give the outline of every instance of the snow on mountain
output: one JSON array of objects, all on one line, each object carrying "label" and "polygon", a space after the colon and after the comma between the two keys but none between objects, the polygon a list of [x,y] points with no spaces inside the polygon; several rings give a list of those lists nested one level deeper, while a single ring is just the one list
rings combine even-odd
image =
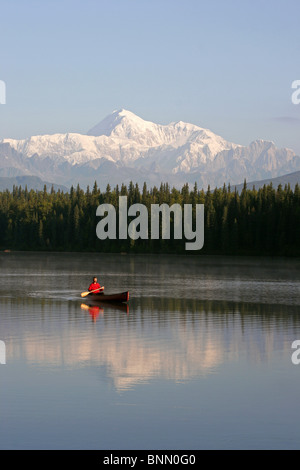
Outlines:
[{"label": "snow on mountain", "polygon": [[[115,111],[94,127],[88,131],[88,135],[100,137],[106,136],[110,138],[110,142],[113,146],[115,143],[122,144],[126,148],[130,143],[133,148],[137,150],[134,156],[125,158],[122,154],[120,160],[136,160],[138,151],[140,154],[139,157],[145,157],[149,149],[158,149],[167,147],[174,148],[180,148],[188,144],[198,152],[202,150],[202,153],[207,157],[213,158],[215,154],[222,150],[235,147],[236,145],[230,143],[208,130],[204,129],[192,124],[181,122],[173,122],[167,125],[160,125],[144,120],[127,110],[122,109],[119,111]],[[97,142],[102,145],[102,140],[98,139]]]},{"label": "snow on mountain", "polygon": [[199,185],[221,185],[225,182],[240,183],[244,178],[251,179],[274,177],[284,173],[300,170],[300,159],[291,149],[278,149],[273,142],[258,140],[247,146],[243,146],[229,142],[207,129],[181,121],[163,125],[144,120],[129,111],[122,109],[112,113],[85,134],[72,133],[34,136],[22,140],[4,139],[0,142],[0,175],[32,174],[41,178],[51,178],[62,184],[85,183],[89,184],[97,178],[103,183],[126,182],[131,179],[138,182],[145,180],[158,185],[162,180],[178,185],[188,181],[198,181]]},{"label": "snow on mountain", "polygon": [[61,161],[67,160],[72,165],[84,163],[94,159],[103,158],[108,160],[125,164],[143,158],[147,157],[149,150],[156,149],[155,156],[162,151],[178,149],[172,160],[172,165],[175,165],[175,170],[187,171],[196,166],[199,161],[211,160],[220,151],[236,147],[210,131],[191,124],[181,122],[162,125],[143,120],[131,112],[122,109],[114,112],[89,131],[86,135],[72,133],[36,136],[21,140],[3,139],[2,143],[9,143],[11,147],[29,158],[36,154],[42,158],[49,157],[54,160]]}]

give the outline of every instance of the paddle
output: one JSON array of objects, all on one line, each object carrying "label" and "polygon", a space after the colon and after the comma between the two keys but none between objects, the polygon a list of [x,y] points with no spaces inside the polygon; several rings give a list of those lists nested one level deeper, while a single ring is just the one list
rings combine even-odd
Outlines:
[{"label": "paddle", "polygon": [[100,288],[90,291],[82,292],[81,295],[81,297],[85,297],[91,293],[96,292],[98,292],[104,290],[104,286],[103,286],[99,289]]}]

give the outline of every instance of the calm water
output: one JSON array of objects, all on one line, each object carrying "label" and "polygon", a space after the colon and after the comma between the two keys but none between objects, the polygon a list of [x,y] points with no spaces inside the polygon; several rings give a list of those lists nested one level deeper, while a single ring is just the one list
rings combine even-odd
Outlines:
[{"label": "calm water", "polygon": [[[241,258],[66,254],[0,253],[0,339],[6,344],[6,364],[0,364],[0,449],[253,449],[299,448],[300,409],[299,405],[300,365],[293,365],[291,343],[300,337],[300,260]],[[114,306],[91,306],[79,296],[86,289],[95,273],[108,292],[130,291],[129,308]]]}]

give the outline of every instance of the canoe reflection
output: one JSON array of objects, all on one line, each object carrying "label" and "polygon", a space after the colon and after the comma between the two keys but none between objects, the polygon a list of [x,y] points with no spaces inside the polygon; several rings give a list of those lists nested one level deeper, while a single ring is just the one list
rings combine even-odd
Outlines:
[{"label": "canoe reflection", "polygon": [[111,301],[109,304],[105,303],[101,304],[101,303],[97,302],[97,305],[81,303],[81,309],[86,311],[89,312],[89,313],[91,317],[94,322],[96,321],[98,317],[104,315],[104,310],[110,310],[108,309],[117,310],[126,313],[128,316],[129,312],[129,308],[128,304],[112,303]]}]

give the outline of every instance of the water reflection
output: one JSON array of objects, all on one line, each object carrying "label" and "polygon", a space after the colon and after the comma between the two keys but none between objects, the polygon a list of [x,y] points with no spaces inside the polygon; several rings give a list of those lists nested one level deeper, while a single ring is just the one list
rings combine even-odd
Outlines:
[{"label": "water reflection", "polygon": [[7,315],[1,319],[1,334],[7,345],[7,362],[21,361],[31,365],[38,365],[44,367],[66,367],[73,368],[90,367],[94,368],[100,380],[111,381],[117,390],[133,389],[138,384],[149,382],[155,378],[163,378],[178,382],[186,382],[200,376],[215,373],[223,364],[243,359],[247,362],[261,363],[270,361],[275,353],[280,351],[290,358],[291,338],[295,340],[300,328],[299,307],[236,302],[202,301],[190,299],[159,298],[133,298],[130,305],[130,315],[126,315],[128,305],[91,305],[76,301],[65,302],[48,299],[43,302],[33,298],[1,299],[1,311],[6,310]]},{"label": "water reflection", "polygon": [[104,315],[104,313],[105,309],[109,311],[112,310],[119,311],[125,313],[129,316],[129,305],[124,303],[102,302],[96,302],[94,303],[82,303],[81,305],[81,309],[88,312],[94,322],[96,321],[98,317]]},{"label": "water reflection", "polygon": [[89,305],[81,303],[81,309],[88,312],[89,313],[91,317],[93,322],[97,322],[96,321],[99,315],[103,315],[104,313],[104,308],[101,308],[96,305]]}]

